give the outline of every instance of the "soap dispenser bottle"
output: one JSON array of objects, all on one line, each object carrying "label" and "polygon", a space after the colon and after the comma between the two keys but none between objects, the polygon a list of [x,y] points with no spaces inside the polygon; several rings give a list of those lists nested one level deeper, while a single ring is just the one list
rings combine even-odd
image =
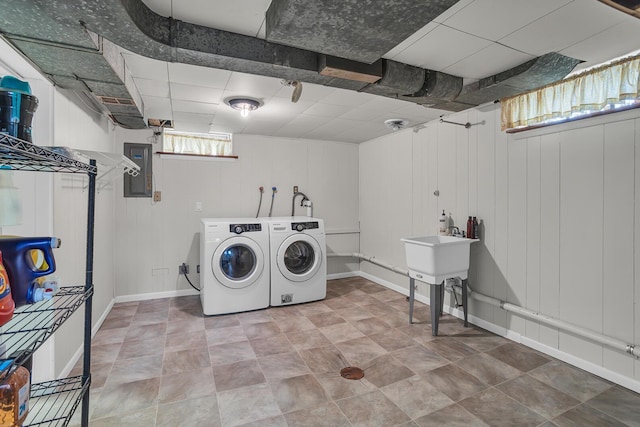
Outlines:
[{"label": "soap dispenser bottle", "polygon": [[439,234],[442,235],[446,235],[448,230],[447,221],[447,217],[445,212],[443,209],[439,222]]}]

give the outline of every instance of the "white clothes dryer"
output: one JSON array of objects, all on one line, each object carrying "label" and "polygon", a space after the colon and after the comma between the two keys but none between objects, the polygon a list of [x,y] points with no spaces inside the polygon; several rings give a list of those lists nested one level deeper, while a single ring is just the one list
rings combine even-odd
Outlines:
[{"label": "white clothes dryer", "polygon": [[321,300],[326,297],[326,243],[323,219],[305,217],[282,217],[269,219],[271,282],[271,306],[279,306]]},{"label": "white clothes dryer", "polygon": [[268,223],[258,219],[236,218],[210,219],[201,219],[200,252],[201,286],[200,297],[204,315],[213,315],[242,312],[269,307],[270,287],[269,241]]}]

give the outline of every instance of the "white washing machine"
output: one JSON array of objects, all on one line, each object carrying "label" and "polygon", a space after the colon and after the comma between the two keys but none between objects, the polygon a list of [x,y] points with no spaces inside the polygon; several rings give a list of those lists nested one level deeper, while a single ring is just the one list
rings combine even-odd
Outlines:
[{"label": "white washing machine", "polygon": [[271,282],[271,306],[279,306],[320,300],[326,298],[326,245],[324,224],[322,219],[306,217],[282,217],[269,219]]},{"label": "white washing machine", "polygon": [[241,312],[265,308],[269,306],[270,292],[269,233],[268,222],[257,219],[238,218],[222,219],[201,219],[200,252],[201,290],[200,295],[204,315],[213,315]]}]

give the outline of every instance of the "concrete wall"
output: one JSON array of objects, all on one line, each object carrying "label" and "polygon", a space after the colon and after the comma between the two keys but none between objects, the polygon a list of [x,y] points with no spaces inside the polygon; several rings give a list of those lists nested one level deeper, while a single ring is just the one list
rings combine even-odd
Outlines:
[{"label": "concrete wall", "polygon": [[[511,135],[499,131],[500,110],[498,105],[449,116],[450,121],[475,124],[470,128],[434,122],[418,132],[409,130],[360,144],[360,196],[361,252],[394,265],[405,266],[404,249],[399,238],[437,233],[439,216],[444,208],[464,230],[468,215],[477,216],[481,222],[481,242],[472,245],[469,283],[477,291],[616,338],[628,343],[640,342],[640,150],[640,109]],[[608,377],[628,387],[640,390],[640,362],[625,354],[472,300],[469,311],[477,322],[541,350]],[[361,269],[364,273],[393,285],[408,288],[408,279],[364,262]],[[419,285],[418,292],[428,297],[428,285]]]},{"label": "concrete wall", "polygon": [[[124,198],[122,184],[116,187],[117,232],[116,271],[117,296],[125,299],[138,297],[149,298],[190,291],[190,286],[178,272],[178,266],[183,262],[190,264],[190,277],[197,287],[200,280],[195,268],[199,261],[199,241],[200,219],[210,217],[256,217],[260,185],[265,188],[260,216],[268,216],[271,200],[271,189],[274,185],[278,189],[273,206],[273,216],[290,216],[294,184],[311,199],[314,205],[314,216],[325,219],[328,250],[336,252],[358,252],[358,145],[345,143],[245,135],[235,135],[234,150],[239,159],[227,160],[165,158],[153,154],[153,176],[154,190],[161,191],[162,201],[154,202],[149,198]],[[150,130],[132,131],[117,129],[117,145],[122,148],[125,142],[148,143],[153,145],[153,151],[161,151],[161,143],[153,144]],[[357,263],[349,264],[342,260],[330,260],[329,273],[341,273],[359,269]],[[297,198],[296,214],[305,215]],[[196,211],[196,202],[201,203],[202,211]]]}]

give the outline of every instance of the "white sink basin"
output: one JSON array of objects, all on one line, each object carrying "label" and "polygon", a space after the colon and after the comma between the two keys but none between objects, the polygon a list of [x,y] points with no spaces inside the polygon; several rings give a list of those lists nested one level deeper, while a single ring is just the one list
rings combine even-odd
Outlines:
[{"label": "white sink basin", "polygon": [[405,244],[406,256],[410,277],[427,283],[439,285],[447,278],[459,277],[464,280],[468,278],[468,273],[470,254],[470,244],[479,240],[450,236],[431,235],[433,236],[414,237],[401,239]]}]

